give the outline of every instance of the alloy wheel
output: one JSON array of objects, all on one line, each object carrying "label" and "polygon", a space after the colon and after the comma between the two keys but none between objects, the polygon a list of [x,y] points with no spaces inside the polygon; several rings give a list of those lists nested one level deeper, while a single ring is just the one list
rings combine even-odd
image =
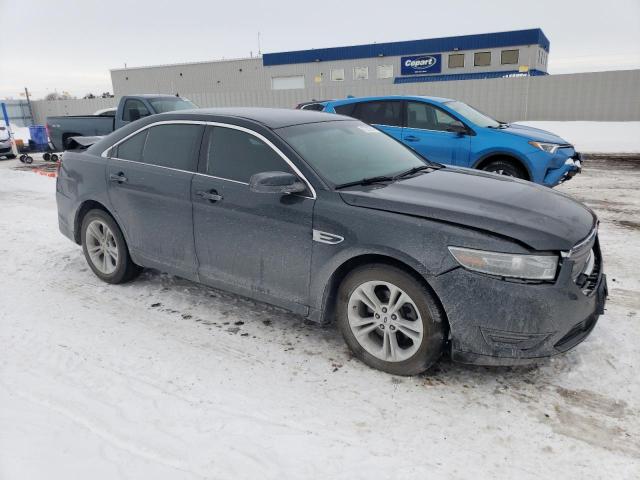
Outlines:
[{"label": "alloy wheel", "polygon": [[351,294],[348,303],[348,320],[351,330],[359,344],[369,353],[379,359],[389,362],[398,362],[408,359],[417,352],[423,340],[424,330],[422,319],[415,302],[407,293],[392,283],[381,281],[368,281],[355,288]]},{"label": "alloy wheel", "polygon": [[87,251],[94,266],[102,273],[106,275],[110,275],[116,270],[118,263],[119,252],[116,239],[112,231],[103,221],[97,219],[90,222],[87,228],[86,233]]}]

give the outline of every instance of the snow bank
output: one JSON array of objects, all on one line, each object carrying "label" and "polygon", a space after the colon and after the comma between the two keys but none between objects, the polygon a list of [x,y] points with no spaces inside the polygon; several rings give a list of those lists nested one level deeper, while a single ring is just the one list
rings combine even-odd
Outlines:
[{"label": "snow bank", "polygon": [[584,153],[640,153],[640,121],[628,122],[602,122],[580,121],[527,121],[517,123],[549,131],[559,135],[576,146],[577,150]]}]

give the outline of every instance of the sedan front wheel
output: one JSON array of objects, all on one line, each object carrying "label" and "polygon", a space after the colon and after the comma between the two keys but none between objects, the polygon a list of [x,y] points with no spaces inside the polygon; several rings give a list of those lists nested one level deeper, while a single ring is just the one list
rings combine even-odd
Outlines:
[{"label": "sedan front wheel", "polygon": [[415,375],[429,368],[442,354],[446,330],[443,317],[431,292],[415,278],[399,268],[388,265],[380,264],[362,267],[355,270],[347,276],[340,287],[337,310],[339,327],[346,342],[358,358],[370,366],[397,375]]}]

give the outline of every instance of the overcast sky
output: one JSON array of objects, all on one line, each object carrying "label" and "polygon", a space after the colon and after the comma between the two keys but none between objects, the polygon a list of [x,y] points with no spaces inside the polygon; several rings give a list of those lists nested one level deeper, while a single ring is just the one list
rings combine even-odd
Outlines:
[{"label": "overcast sky", "polygon": [[260,31],[262,52],[270,52],[439,37],[540,27],[550,40],[549,73],[562,73],[640,68],[640,0],[494,0],[414,1],[294,0],[262,2],[241,0],[223,1],[176,0],[169,2],[158,0],[0,0],[0,96],[17,98],[26,85],[37,99],[52,91],[67,91],[78,96],[112,90],[109,69],[126,66],[139,66],[244,57],[257,53]]}]

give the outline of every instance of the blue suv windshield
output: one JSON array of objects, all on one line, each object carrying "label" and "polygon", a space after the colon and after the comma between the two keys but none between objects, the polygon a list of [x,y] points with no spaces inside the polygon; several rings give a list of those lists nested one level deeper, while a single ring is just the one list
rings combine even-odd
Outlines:
[{"label": "blue suv windshield", "polygon": [[277,129],[276,132],[290,145],[324,178],[335,185],[340,185],[370,177],[392,176],[411,169],[425,166],[425,161],[410,149],[377,129],[358,121],[333,121],[317,123],[304,124]]},{"label": "blue suv windshield", "polygon": [[480,127],[485,127],[496,128],[500,127],[501,123],[483,113],[464,103],[457,101],[452,101],[444,103],[447,107],[456,112],[471,122]]}]

